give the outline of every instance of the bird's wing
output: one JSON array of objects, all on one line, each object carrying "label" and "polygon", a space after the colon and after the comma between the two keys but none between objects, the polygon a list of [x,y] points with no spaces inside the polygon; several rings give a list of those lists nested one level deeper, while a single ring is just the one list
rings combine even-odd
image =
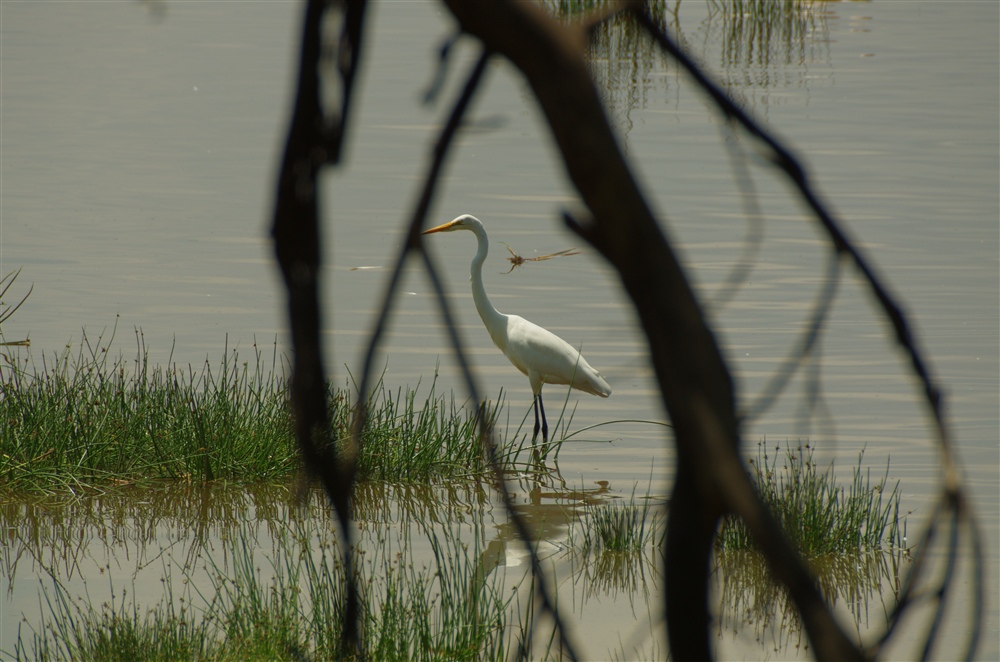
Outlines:
[{"label": "bird's wing", "polygon": [[511,315],[508,321],[508,343],[505,353],[510,361],[533,381],[537,379],[540,383],[569,384],[574,388],[603,397],[610,395],[610,388],[603,378],[583,357],[580,352],[557,335],[523,318]]}]

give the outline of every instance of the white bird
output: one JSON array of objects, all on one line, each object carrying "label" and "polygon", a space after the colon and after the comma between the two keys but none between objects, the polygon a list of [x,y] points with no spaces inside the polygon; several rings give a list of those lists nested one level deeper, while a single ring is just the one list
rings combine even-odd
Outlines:
[{"label": "white bird", "polygon": [[543,436],[543,443],[547,442],[548,428],[541,394],[542,386],[547,383],[565,385],[606,399],[612,392],[608,383],[586,360],[577,349],[551,332],[519,316],[502,314],[492,305],[485,290],[482,275],[482,268],[489,251],[489,240],[482,222],[468,214],[460,216],[449,222],[427,230],[423,234],[468,230],[476,235],[479,247],[470,265],[473,298],[477,310],[493,341],[515,367],[529,378],[534,400],[535,425],[532,440],[536,439],[540,428]]}]

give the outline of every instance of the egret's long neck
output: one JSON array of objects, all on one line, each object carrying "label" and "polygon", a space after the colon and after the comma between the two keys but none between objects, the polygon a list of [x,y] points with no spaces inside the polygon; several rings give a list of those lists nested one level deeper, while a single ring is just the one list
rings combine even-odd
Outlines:
[{"label": "egret's long neck", "polygon": [[506,326],[506,316],[499,312],[490,301],[485,289],[482,276],[482,268],[489,251],[489,242],[485,230],[478,225],[471,228],[476,236],[478,243],[478,250],[470,265],[472,294],[479,315],[492,336],[496,339],[494,331]]}]

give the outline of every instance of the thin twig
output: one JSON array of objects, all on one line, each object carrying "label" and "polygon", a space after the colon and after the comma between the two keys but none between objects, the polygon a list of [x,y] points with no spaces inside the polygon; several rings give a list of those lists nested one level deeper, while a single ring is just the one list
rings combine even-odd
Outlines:
[{"label": "thin twig", "polygon": [[[457,326],[445,296],[443,286],[432,261],[423,248],[420,232],[425,222],[449,148],[459,128],[473,96],[479,85],[490,56],[490,52],[484,51],[478,60],[435,145],[432,161],[424,180],[424,184],[408,228],[407,239],[396,260],[367,349],[360,389],[364,404],[367,399],[367,389],[375,354],[386,327],[406,259],[410,251],[419,250],[439,303],[446,329],[472,400],[478,403],[482,402],[457,331]],[[540,559],[530,543],[530,532],[526,523],[514,507],[513,498],[506,486],[497,445],[484,417],[479,416],[481,440],[496,480],[496,484],[512,522],[528,548],[532,571],[540,579],[534,584],[544,609],[552,615],[565,655],[571,660],[578,659],[566,628],[544,582]],[[355,435],[359,435],[363,419],[363,407],[359,407],[354,423]]]}]

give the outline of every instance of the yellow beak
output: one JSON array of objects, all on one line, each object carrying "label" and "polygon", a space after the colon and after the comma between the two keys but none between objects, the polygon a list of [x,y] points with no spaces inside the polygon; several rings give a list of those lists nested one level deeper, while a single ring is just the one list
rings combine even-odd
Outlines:
[{"label": "yellow beak", "polygon": [[453,220],[422,232],[422,234],[429,234],[449,230],[459,221]]}]

